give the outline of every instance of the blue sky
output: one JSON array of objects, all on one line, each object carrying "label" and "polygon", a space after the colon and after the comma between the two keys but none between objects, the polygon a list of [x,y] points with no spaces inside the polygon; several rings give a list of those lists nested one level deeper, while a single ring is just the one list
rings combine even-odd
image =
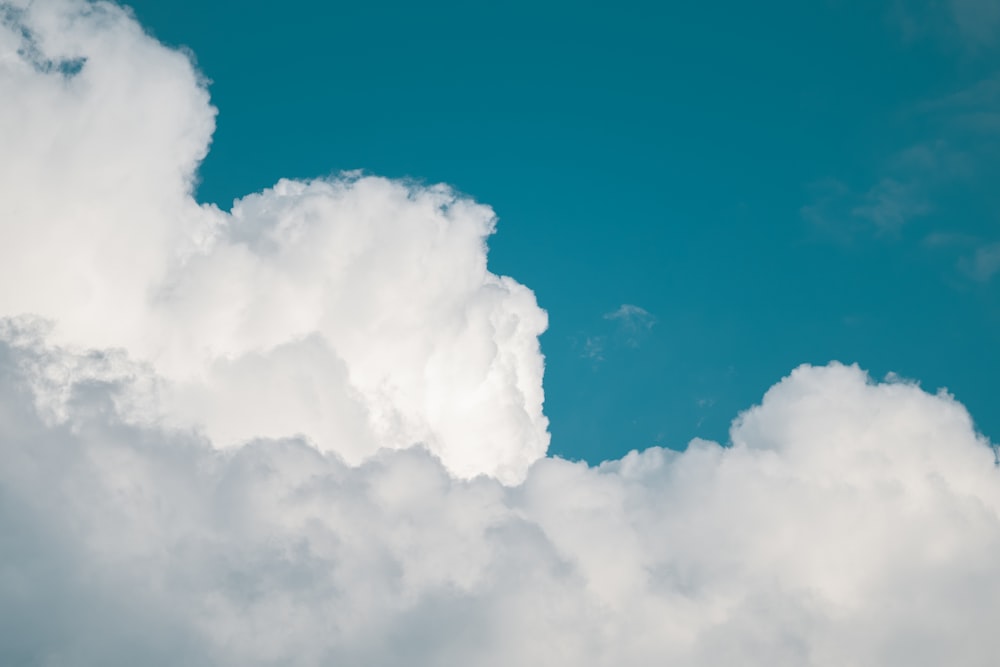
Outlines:
[{"label": "blue sky", "polygon": [[856,362],[879,378],[891,371],[955,393],[990,437],[1000,436],[995,379],[1000,371],[1000,303],[995,273],[1000,266],[1000,48],[1000,14],[992,2],[780,2],[768,4],[544,3],[330,3],[299,0],[284,3],[144,0],[132,3],[140,22],[160,40],[192,49],[220,112],[212,149],[201,170],[200,198],[223,206],[284,176],[309,177],[350,169],[449,184],[496,209],[501,224],[490,244],[490,267],[533,288],[551,324],[542,340],[553,453],[596,462],[653,444],[681,447],[695,436],[724,440],[732,415],[758,401],[763,391],[800,363]]}]

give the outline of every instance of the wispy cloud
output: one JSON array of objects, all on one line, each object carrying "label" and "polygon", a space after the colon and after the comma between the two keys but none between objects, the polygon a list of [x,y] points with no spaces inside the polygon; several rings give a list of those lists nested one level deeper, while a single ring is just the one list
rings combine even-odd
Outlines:
[{"label": "wispy cloud", "polygon": [[807,186],[813,200],[799,209],[801,217],[814,228],[837,239],[849,241],[859,234],[873,234],[883,236],[897,236],[908,223],[932,212],[933,208],[919,179],[912,177],[906,182],[887,176],[859,193],[838,179],[827,179]]},{"label": "wispy cloud", "polygon": [[[963,81],[957,73],[954,91],[929,99],[913,100],[897,113],[898,122],[908,126],[918,141],[901,146],[880,160],[881,164],[873,177],[861,182],[844,174],[833,174],[812,186],[812,199],[801,208],[802,217],[814,227],[842,240],[852,240],[859,234],[870,233],[898,240],[919,219],[930,219],[935,226],[952,225],[941,203],[961,199],[972,187],[993,188],[993,184],[976,186],[983,178],[989,179],[1000,152],[1000,73],[996,58],[1000,44],[1000,3],[995,0],[893,0],[888,17],[907,41],[928,40],[939,43],[941,58],[977,64],[960,69],[979,73],[977,79]],[[939,228],[931,232],[921,229],[921,236],[963,234],[963,229]]]},{"label": "wispy cloud", "polygon": [[603,361],[606,343],[606,337],[602,335],[590,336],[585,337],[582,346],[581,356],[588,359],[598,362]]},{"label": "wispy cloud", "polygon": [[896,27],[905,41],[928,39],[935,40],[946,44],[960,44],[967,52],[978,53],[996,46],[1000,33],[1000,4],[993,0],[894,0],[889,13],[890,20]]},{"label": "wispy cloud", "polygon": [[655,316],[643,308],[632,304],[622,304],[615,310],[604,315],[604,319],[609,320],[616,323],[618,328],[616,334],[628,347],[638,347],[645,336],[654,326],[657,320]]},{"label": "wispy cloud", "polygon": [[656,322],[656,317],[644,308],[631,304],[621,304],[618,308],[603,315],[600,333],[582,333],[571,341],[581,357],[599,364],[605,361],[608,354],[615,349],[626,348],[638,348],[650,333]]},{"label": "wispy cloud", "polygon": [[649,329],[655,324],[656,318],[648,311],[641,307],[631,304],[622,304],[614,311],[604,314],[604,319],[613,320],[617,321],[630,328],[637,328]]},{"label": "wispy cloud", "polygon": [[925,116],[941,127],[942,132],[963,135],[980,140],[984,137],[1000,137],[1000,72],[976,81],[949,94],[924,101],[916,106],[916,112]]},{"label": "wispy cloud", "polygon": [[974,235],[957,232],[932,232],[924,237],[921,241],[922,245],[928,248],[966,247],[971,245],[975,245],[980,242],[980,238]]},{"label": "wispy cloud", "polygon": [[931,207],[920,191],[919,187],[913,183],[904,184],[892,178],[884,178],[867,192],[862,198],[862,202],[851,210],[852,215],[871,221],[880,233],[897,233],[908,222],[931,212]]},{"label": "wispy cloud", "polygon": [[994,44],[1000,34],[1000,3],[995,0],[951,0],[949,4],[953,21],[960,32],[966,39],[980,45]]},{"label": "wispy cloud", "polygon": [[836,239],[850,241],[862,234],[871,234],[889,239],[900,239],[917,220],[928,219],[931,225],[949,224],[953,227],[921,231],[925,245],[931,245],[930,239],[940,240],[970,235],[944,215],[948,212],[940,208],[939,203],[985,187],[984,180],[992,177],[1000,147],[1000,75],[981,80],[943,96],[913,104],[900,115],[901,119],[923,129],[926,139],[901,148],[881,160],[881,166],[875,182],[850,184],[843,178],[828,178],[808,185],[809,200],[800,210],[801,217],[814,228]]},{"label": "wispy cloud", "polygon": [[971,256],[960,259],[959,264],[960,269],[973,279],[982,282],[988,282],[1000,269],[1000,241],[979,246]]},{"label": "wispy cloud", "polygon": [[[983,188],[994,189],[996,178],[1000,177],[997,167],[1000,156],[1000,73],[980,80],[941,97],[928,100],[918,106],[918,112],[928,119],[955,142],[962,141],[968,148],[961,158],[948,165],[954,173],[958,173],[960,182],[979,182]],[[1000,267],[1000,241],[995,234],[991,235],[988,230],[1000,227],[1000,212],[995,203],[980,214],[993,218],[994,224],[978,225],[980,233],[970,234],[960,230],[942,229],[928,236],[927,241],[950,241],[946,245],[966,248],[970,245],[976,246],[972,253],[963,255],[958,261],[958,269],[965,275],[974,280],[987,283]]]}]

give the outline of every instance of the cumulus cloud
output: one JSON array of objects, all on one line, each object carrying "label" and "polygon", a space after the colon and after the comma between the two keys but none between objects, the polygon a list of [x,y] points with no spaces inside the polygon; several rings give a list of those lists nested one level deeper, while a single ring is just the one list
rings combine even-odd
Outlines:
[{"label": "cumulus cloud", "polygon": [[[495,230],[494,212],[441,186],[424,186],[353,174],[308,182],[286,181],[235,202],[230,213],[196,203],[190,194],[196,168],[206,152],[216,114],[188,58],[156,43],[115,5],[55,0],[41,3],[6,3],[0,39],[0,85],[6,94],[0,113],[3,141],[0,258],[5,278],[0,284],[0,314],[33,313],[54,321],[53,340],[78,346],[119,347],[152,366],[161,378],[161,417],[175,424],[201,427],[217,444],[236,445],[255,437],[302,436],[356,464],[382,447],[427,446],[454,472],[467,477],[484,472],[514,482],[548,447],[547,421],[542,413],[542,361],[537,338],[548,324],[530,289],[487,270],[485,239]],[[58,63],[78,63],[71,72]]]},{"label": "cumulus cloud", "polygon": [[[388,450],[356,467],[298,440],[259,440],[237,449],[219,450],[198,434],[132,424],[125,414],[129,396],[146,391],[148,371],[115,354],[77,354],[46,342],[37,328],[22,321],[6,324],[0,349],[3,549],[0,553],[1,642],[5,664],[319,664],[840,665],[990,665],[1000,647],[993,626],[1000,598],[994,558],[1000,547],[1000,488],[989,448],[957,401],[903,382],[872,383],[858,367],[800,367],[734,423],[730,446],[695,440],[684,453],[654,448],[594,467],[547,457],[533,464],[521,486],[505,486],[490,477],[460,480],[424,449]],[[40,377],[51,378],[63,391],[39,410]]]},{"label": "cumulus cloud", "polygon": [[[190,186],[215,122],[206,92],[187,58],[157,44],[114,4],[55,0],[0,3],[0,271],[0,663],[57,665],[665,665],[992,665],[998,652],[1000,492],[993,454],[959,402],[896,379],[877,384],[854,366],[800,367],[734,421],[728,445],[695,440],[682,452],[653,448],[594,466],[544,456],[548,440],[542,406],[540,335],[547,321],[527,288],[487,270],[485,242],[496,224],[491,211],[441,186],[424,186],[353,174],[308,182],[286,181],[240,200],[227,212],[195,203]],[[634,305],[609,319],[652,324]]]}]

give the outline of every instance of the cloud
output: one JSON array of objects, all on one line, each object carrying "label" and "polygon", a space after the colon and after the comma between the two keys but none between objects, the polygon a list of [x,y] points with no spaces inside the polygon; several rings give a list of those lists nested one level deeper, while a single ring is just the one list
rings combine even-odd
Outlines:
[{"label": "cloud", "polygon": [[1000,134],[1000,74],[995,74],[970,83],[946,95],[928,100],[919,105],[917,111],[943,126],[947,132],[974,141],[973,148],[982,151],[991,148],[990,139],[995,140]]},{"label": "cloud", "polygon": [[846,204],[853,196],[851,189],[842,181],[830,178],[809,184],[806,189],[811,202],[800,207],[799,214],[805,222],[817,229],[845,238],[850,236],[845,228],[845,223],[850,223],[852,219],[849,208]]},{"label": "cloud", "polygon": [[[1000,114],[997,110],[1000,103],[1000,77],[995,75],[975,82],[944,96],[927,101],[918,108],[919,113],[942,127],[942,132],[964,140],[969,147],[965,154],[953,157],[947,164],[938,163],[931,166],[947,173],[955,173],[956,180],[978,184],[983,193],[991,193],[993,184],[997,176],[996,155],[1000,147]],[[977,246],[972,254],[961,257],[958,261],[958,269],[967,276],[980,281],[988,281],[998,267],[998,242],[980,229],[975,234],[949,230],[934,233],[927,239],[940,245],[946,240],[948,245],[966,246],[971,244]],[[1000,210],[991,196],[981,197],[979,217],[988,220],[1000,219]],[[976,202],[966,191],[963,200]]]},{"label": "cloud", "polygon": [[[958,123],[955,109],[945,112],[944,108],[953,106],[951,101],[938,100],[920,105],[914,110],[916,114],[938,126],[941,137],[913,144],[894,153],[883,161],[882,173],[874,183],[861,187],[853,187],[838,179],[828,178],[810,184],[807,189],[811,202],[800,208],[800,217],[814,228],[842,241],[850,241],[861,235],[874,235],[895,239],[900,238],[906,227],[920,220],[940,213],[937,202],[975,185],[981,177],[988,153],[980,135],[963,150],[956,145],[967,143],[961,134],[969,129],[964,121]],[[955,235],[955,231],[939,232],[935,235]],[[966,127],[962,132],[957,131],[959,126]]]},{"label": "cloud", "polygon": [[[934,196],[954,183],[966,180],[975,172],[974,157],[956,148],[951,142],[943,138],[913,144],[896,152],[884,160],[883,175],[873,184],[860,188],[853,188],[838,179],[827,179],[811,184],[808,188],[812,202],[799,209],[802,218],[817,229],[845,240],[864,233],[874,233],[881,236],[897,237],[906,225],[935,212]],[[922,106],[921,113],[927,112]]]},{"label": "cloud", "polygon": [[1000,33],[1000,6],[992,0],[897,0],[893,3],[891,14],[893,21],[901,31],[904,38],[909,41],[927,37],[960,43],[970,52],[981,52],[994,46]]},{"label": "cloud", "polygon": [[604,361],[604,356],[606,341],[606,336],[587,336],[583,342],[581,356],[592,360],[596,362]]},{"label": "cloud", "polygon": [[[547,457],[538,336],[547,322],[529,289],[487,270],[485,244],[496,223],[490,210],[449,190],[353,174],[307,182],[287,181],[240,199],[228,213],[193,201],[190,186],[213,129],[215,113],[189,59],[156,43],[114,4],[56,1],[4,3],[0,33],[0,315],[0,663],[57,665],[582,665],[992,665],[999,648],[993,626],[1000,604],[994,557],[1000,547],[1000,486],[992,452],[959,402],[896,379],[877,384],[853,366],[800,367],[734,421],[728,446],[697,440],[682,452],[653,448],[594,466]],[[650,313],[626,304],[607,320],[639,332],[654,326]]]},{"label": "cloud", "polygon": [[[216,115],[188,57],[165,48],[143,33],[126,12],[112,5],[61,1],[8,5],[0,40],[0,86],[5,92],[0,127],[17,129],[4,132],[0,241],[0,314],[32,313],[52,320],[57,343],[88,347],[117,347],[150,364],[162,380],[159,418],[176,425],[202,428],[217,444],[236,445],[256,437],[302,436],[355,464],[384,447],[427,446],[457,475],[488,473],[515,482],[548,447],[547,421],[542,413],[542,359],[537,340],[548,324],[530,289],[487,270],[485,239],[495,230],[494,212],[440,185],[426,186],[352,174],[306,182],[283,180],[270,189],[237,200],[229,213],[197,204],[190,195],[196,167],[206,153]],[[83,62],[74,74],[38,63]]]},{"label": "cloud", "polygon": [[656,323],[656,317],[641,307],[631,304],[622,304],[614,311],[605,314],[604,319],[617,323],[616,337],[621,340],[629,347],[638,347],[643,339]]},{"label": "cloud", "polygon": [[[546,457],[533,464],[522,485],[506,487],[486,476],[461,481],[424,449],[387,450],[357,467],[298,440],[259,440],[237,449],[219,450],[198,434],[132,423],[121,405],[149,379],[125,358],[56,348],[23,321],[6,324],[0,345],[0,490],[3,494],[0,600],[3,661],[13,664],[471,664],[784,664],[940,664],[946,657],[964,665],[990,665],[998,647],[991,626],[1000,598],[993,557],[1000,546],[1000,487],[989,446],[976,434],[966,411],[947,394],[929,394],[905,382],[872,383],[856,366],[800,367],[733,423],[730,447],[695,440],[684,453],[654,448],[594,467]],[[46,413],[37,408],[42,376],[62,389]],[[53,382],[51,368],[72,369]]]},{"label": "cloud", "polygon": [[600,334],[580,333],[578,338],[571,339],[571,344],[577,349],[580,357],[594,362],[595,366],[605,361],[607,351],[623,347],[638,348],[649,333],[656,321],[655,317],[643,308],[630,304],[622,304],[619,308],[602,316],[606,323],[603,327],[604,333]]},{"label": "cloud", "polygon": [[899,231],[904,224],[917,217],[924,216],[932,210],[913,184],[903,184],[891,178],[885,178],[869,190],[865,195],[861,204],[852,209],[852,214],[871,221],[880,233],[894,233]]},{"label": "cloud", "polygon": [[1000,268],[1000,243],[993,243],[980,246],[971,257],[963,257],[959,263],[959,268],[973,279],[982,282],[988,282]]},{"label": "cloud", "polygon": [[[996,218],[996,204],[989,195],[996,177],[997,154],[1000,149],[1000,77],[995,72],[984,76],[980,70],[975,78],[957,82],[952,92],[909,104],[898,113],[894,123],[909,129],[920,140],[899,147],[883,158],[874,177],[866,181],[849,183],[843,178],[825,178],[807,185],[809,200],[799,211],[802,218],[815,229],[844,243],[873,234],[898,240],[922,219],[938,227],[929,234],[937,238],[972,235],[969,224],[947,213],[958,202],[964,202],[964,209],[986,209],[971,214],[979,218]],[[969,2],[963,10],[951,5],[918,3],[921,12],[966,12],[971,16],[981,3]],[[989,24],[986,14],[1000,10],[1000,4],[990,2],[996,10],[979,7],[984,13],[982,20]],[[931,23],[942,25],[939,17]],[[907,5],[896,3],[901,11]]]},{"label": "cloud", "polygon": [[951,0],[950,6],[953,19],[960,32],[968,39],[978,44],[994,44],[1000,28],[1000,5],[990,0]]},{"label": "cloud", "polygon": [[646,310],[638,306],[630,304],[622,304],[619,308],[604,315],[605,319],[620,321],[626,325],[635,328],[650,328],[655,322],[655,318]]}]

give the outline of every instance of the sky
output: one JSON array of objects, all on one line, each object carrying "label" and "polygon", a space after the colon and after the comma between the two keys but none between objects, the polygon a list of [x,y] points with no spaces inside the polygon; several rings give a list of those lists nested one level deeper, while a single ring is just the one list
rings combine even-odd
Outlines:
[{"label": "sky", "polygon": [[138,3],[132,8],[87,0],[0,0],[0,663],[16,665],[733,665],[994,665],[998,646],[1000,524],[994,374],[1000,252],[997,143],[1000,136],[1000,8],[982,0],[877,3],[843,2],[726,7],[446,6],[221,3]]},{"label": "sky", "polygon": [[[198,198],[227,209],[234,199],[285,177],[313,177],[355,169],[428,183],[444,182],[495,209],[499,231],[490,241],[490,268],[532,287],[550,320],[542,341],[552,452],[596,462],[648,444],[682,448],[692,436],[725,440],[731,419],[798,363],[855,362],[880,377],[892,372],[956,394],[970,409],[984,433],[1000,435],[994,378],[1000,373],[998,291],[998,122],[1000,12],[990,0],[942,2],[781,2],[768,4],[597,3],[329,3],[293,0],[276,13],[271,3],[202,1],[132,3],[144,26],[161,41],[192,49],[220,114],[211,150],[199,172]],[[646,311],[641,322],[606,317],[626,305]]]}]

